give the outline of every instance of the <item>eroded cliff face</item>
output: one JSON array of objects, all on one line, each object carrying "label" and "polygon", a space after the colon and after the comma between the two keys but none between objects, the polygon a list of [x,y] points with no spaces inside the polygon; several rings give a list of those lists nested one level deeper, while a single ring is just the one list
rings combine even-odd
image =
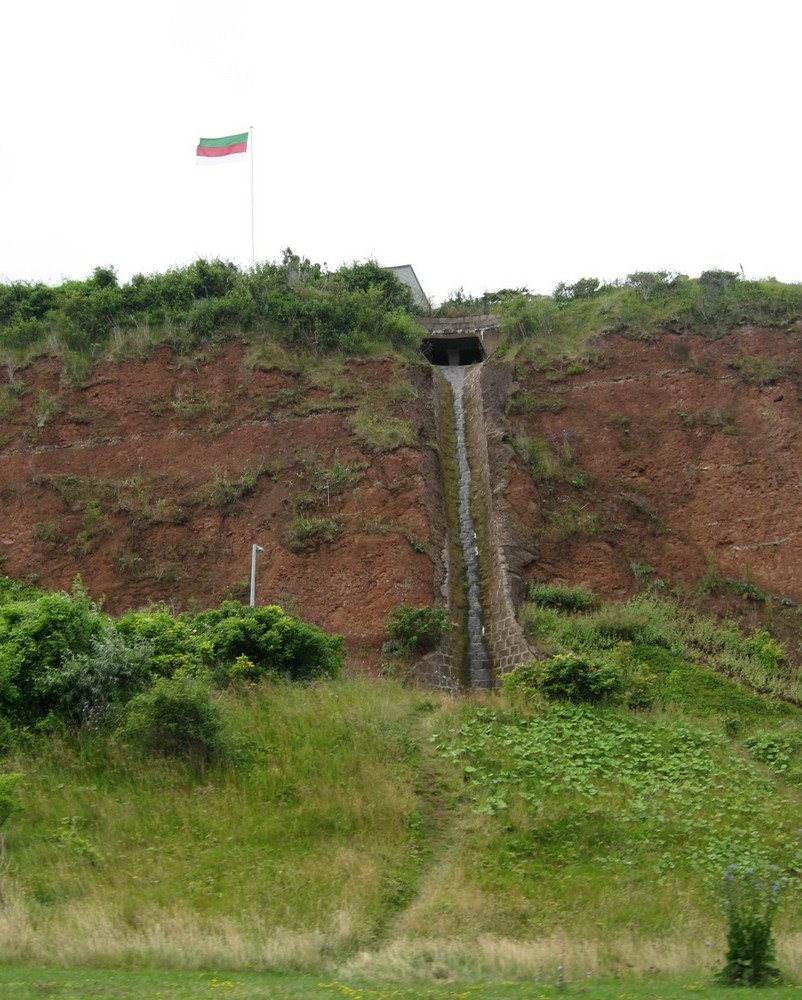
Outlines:
[{"label": "eroded cliff face", "polygon": [[[376,670],[388,612],[398,604],[440,604],[445,592],[445,515],[428,369],[374,360],[286,370],[247,360],[244,345],[232,343],[191,363],[164,350],[146,359],[99,365],[81,388],[64,388],[57,360],[44,360],[12,374],[18,388],[5,390],[0,431],[0,549],[6,573],[55,589],[68,588],[79,572],[89,592],[113,613],[161,600],[177,609],[212,606],[227,596],[246,600],[251,543],[260,543],[257,596],[346,636],[353,663]],[[744,328],[714,342],[672,333],[650,343],[611,337],[602,340],[587,371],[565,365],[539,370],[528,364],[484,364],[481,382],[495,525],[517,601],[533,579],[585,585],[609,597],[624,598],[656,579],[691,592],[713,563],[719,575],[746,581],[775,596],[802,602],[800,509],[802,340],[800,333]]]},{"label": "eroded cliff face", "polygon": [[533,478],[518,459],[507,494],[521,522],[529,526],[537,555],[524,572],[528,579],[580,582],[612,597],[625,597],[651,579],[694,588],[712,565],[721,576],[749,582],[770,594],[802,601],[802,510],[800,506],[802,341],[799,334],[746,328],[716,341],[669,334],[650,344],[611,336],[600,342],[598,363],[584,372],[518,370],[510,432],[520,454],[522,438],[538,439],[550,449]]},{"label": "eroded cliff face", "polygon": [[51,358],[14,374],[19,386],[0,430],[1,553],[7,575],[35,579],[47,589],[68,589],[79,572],[90,594],[113,613],[161,601],[176,609],[211,606],[224,598],[247,599],[252,542],[266,550],[258,558],[257,600],[276,604],[346,638],[353,662],[374,669],[391,607],[434,603],[443,527],[438,525],[437,458],[431,446],[393,447],[393,430],[421,443],[434,440],[427,369],[413,374],[387,361],[356,363],[320,370],[259,370],[246,365],[243,345],[234,343],[191,364],[163,350],[148,359],[98,366],[85,386],[71,390],[60,385],[60,366]]}]

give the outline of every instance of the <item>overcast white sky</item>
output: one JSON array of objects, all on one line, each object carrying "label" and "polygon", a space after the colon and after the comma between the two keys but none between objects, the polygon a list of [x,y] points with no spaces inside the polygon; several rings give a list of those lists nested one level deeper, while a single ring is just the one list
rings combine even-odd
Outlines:
[{"label": "overcast white sky", "polygon": [[168,0],[115,3],[111,0],[23,0],[4,6],[0,64],[0,281],[88,277],[95,266],[115,265],[122,280],[188,263],[200,255],[250,264],[250,191],[248,167],[196,168],[197,139],[254,129],[256,258],[276,261],[285,247],[331,267],[371,257],[386,265],[411,263],[429,296],[439,302],[460,286],[473,294],[521,284],[540,292],[587,275],[611,280],[635,270],[676,269],[692,275],[715,267],[802,281],[799,46],[802,8],[791,0],[673,0],[549,0],[412,0],[394,5],[377,0]]}]

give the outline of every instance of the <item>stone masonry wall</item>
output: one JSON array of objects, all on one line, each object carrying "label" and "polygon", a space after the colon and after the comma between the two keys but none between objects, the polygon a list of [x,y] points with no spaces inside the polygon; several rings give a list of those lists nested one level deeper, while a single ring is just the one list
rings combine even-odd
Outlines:
[{"label": "stone masonry wall", "polygon": [[[468,374],[465,387],[469,454],[474,495],[474,513],[482,576],[485,637],[494,674],[498,677],[523,662],[531,661],[534,655],[516,618],[508,552],[520,541],[515,538],[507,514],[504,496],[507,480],[501,463],[491,460],[491,455],[497,456],[503,434],[498,407],[486,404],[482,381],[509,382],[509,373],[496,365],[487,372],[484,364],[475,366]],[[494,385],[497,397],[506,398],[506,386]]]}]

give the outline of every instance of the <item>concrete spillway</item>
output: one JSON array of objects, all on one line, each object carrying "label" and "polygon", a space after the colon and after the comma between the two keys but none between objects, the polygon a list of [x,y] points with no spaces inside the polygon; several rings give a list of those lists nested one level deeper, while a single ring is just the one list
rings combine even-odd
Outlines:
[{"label": "concrete spillway", "polygon": [[507,430],[504,406],[512,381],[512,366],[476,358],[466,364],[454,351],[454,334],[447,339],[450,354],[432,355],[431,394],[436,435],[436,459],[441,481],[431,492],[439,498],[436,522],[443,526],[439,596],[455,627],[447,633],[438,649],[417,664],[413,675],[422,683],[456,692],[470,687],[491,688],[499,677],[517,664],[531,661],[533,654],[516,619],[514,590],[521,594],[525,588],[520,569],[534,558],[527,535],[504,496],[513,452],[503,440]]},{"label": "concrete spillway", "polygon": [[451,366],[440,369],[452,388],[455,424],[458,483],[457,495],[458,509],[457,521],[464,566],[467,613],[466,674],[471,687],[488,688],[492,687],[492,676],[484,635],[485,630],[479,567],[479,552],[475,527],[471,511],[472,486],[467,444],[464,396],[465,367]]}]

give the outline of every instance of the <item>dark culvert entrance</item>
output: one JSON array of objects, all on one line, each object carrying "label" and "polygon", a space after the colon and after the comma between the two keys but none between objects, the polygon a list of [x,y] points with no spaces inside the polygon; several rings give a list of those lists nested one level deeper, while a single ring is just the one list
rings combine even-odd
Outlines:
[{"label": "dark culvert entrance", "polygon": [[484,361],[486,356],[481,340],[478,336],[463,336],[445,335],[427,337],[423,339],[420,350],[426,359],[432,364],[440,366],[461,366],[470,365]]}]

